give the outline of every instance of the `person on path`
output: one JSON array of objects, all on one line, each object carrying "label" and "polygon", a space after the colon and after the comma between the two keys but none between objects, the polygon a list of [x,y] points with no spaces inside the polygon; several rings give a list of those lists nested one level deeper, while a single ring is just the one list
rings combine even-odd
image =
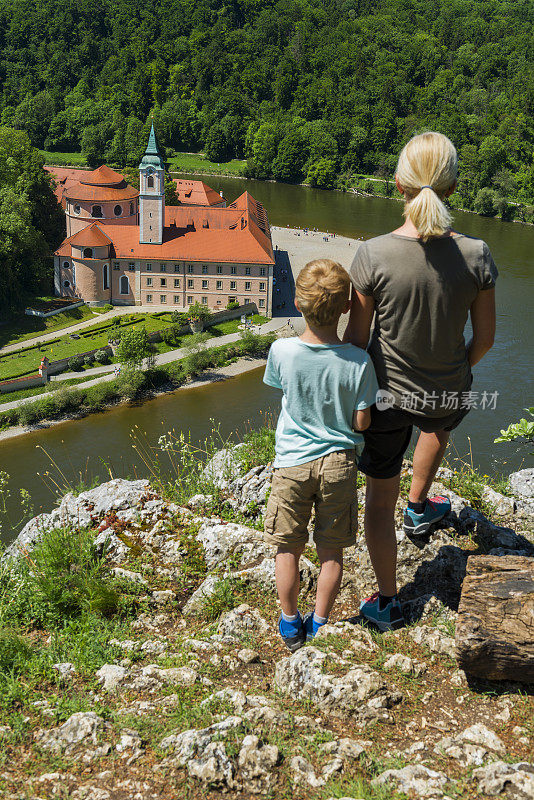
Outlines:
[{"label": "person on path", "polygon": [[[413,457],[413,472],[408,504],[404,516],[404,530],[408,536],[421,537],[450,511],[450,501],[444,497],[428,497],[428,493],[442,459],[452,430],[458,426],[471,407],[472,369],[492,347],[496,330],[495,283],[498,272],[486,242],[451,230],[451,217],[444,201],[455,190],[457,177],[457,153],[449,139],[440,133],[429,132],[413,137],[400,153],[395,182],[405,201],[405,223],[393,232],[365,241],[358,249],[349,272],[353,285],[351,310],[345,340],[368,350],[375,367],[380,388],[369,427],[364,433],[365,446],[358,467],[366,476],[365,535],[379,590],[360,605],[361,614],[383,630],[400,627],[405,623],[397,596],[396,573],[397,552],[394,513],[399,493],[402,459],[409,445],[414,425],[420,431]],[[473,336],[466,344],[463,331],[470,316]]]}]

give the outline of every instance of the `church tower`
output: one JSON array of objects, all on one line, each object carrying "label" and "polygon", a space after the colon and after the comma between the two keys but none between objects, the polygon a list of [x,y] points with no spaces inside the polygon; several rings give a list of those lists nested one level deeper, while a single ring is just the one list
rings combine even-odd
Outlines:
[{"label": "church tower", "polygon": [[140,194],[139,198],[140,218],[140,243],[147,243],[162,244],[165,213],[164,163],[157,145],[153,123],[152,125],[146,150],[139,166],[140,178]]}]

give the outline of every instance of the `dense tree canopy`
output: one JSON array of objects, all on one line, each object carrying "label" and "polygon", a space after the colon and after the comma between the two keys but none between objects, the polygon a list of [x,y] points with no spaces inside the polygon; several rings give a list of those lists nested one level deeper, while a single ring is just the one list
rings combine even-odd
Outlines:
[{"label": "dense tree canopy", "polygon": [[50,179],[43,169],[43,160],[40,155],[31,145],[27,133],[0,126],[0,313],[4,313],[16,307],[27,293],[42,291],[49,293],[52,289],[52,251],[61,241],[65,233],[64,215],[57,203],[50,184]]},{"label": "dense tree canopy", "polygon": [[[526,203],[534,203],[534,68],[534,6],[532,0],[307,0],[59,0],[0,0],[0,93],[3,124],[27,131],[34,145],[57,151],[83,150],[91,163],[98,161],[133,165],[138,161],[149,114],[153,112],[161,144],[173,150],[204,150],[211,159],[248,158],[248,175],[298,181],[310,175],[317,185],[330,185],[333,177],[355,173],[391,175],[400,146],[415,132],[434,127],[450,136],[459,150],[462,172],[458,191],[462,204],[472,208],[482,188],[488,188],[496,200],[506,197]],[[492,207],[486,192],[479,201],[486,208]]]}]

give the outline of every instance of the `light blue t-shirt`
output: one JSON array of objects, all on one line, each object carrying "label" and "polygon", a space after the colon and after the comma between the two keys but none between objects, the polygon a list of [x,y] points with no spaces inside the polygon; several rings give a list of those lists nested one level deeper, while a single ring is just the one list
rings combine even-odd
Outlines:
[{"label": "light blue t-shirt", "polygon": [[378,387],[373,364],[365,351],[351,344],[308,344],[296,337],[276,340],[271,346],[263,380],[266,384],[283,390],[282,406],[276,430],[276,456],[273,467],[287,467],[305,463],[339,450],[355,448],[359,456],[363,448],[364,440],[362,434],[352,430],[353,411],[364,409],[374,404]]}]

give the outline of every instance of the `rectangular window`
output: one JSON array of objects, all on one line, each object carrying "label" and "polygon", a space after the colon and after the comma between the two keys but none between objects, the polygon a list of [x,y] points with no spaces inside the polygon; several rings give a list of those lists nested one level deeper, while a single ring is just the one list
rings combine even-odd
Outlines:
[{"label": "rectangular window", "polygon": [[231,269],[231,273],[232,275],[236,275],[237,273],[237,268],[234,266],[232,266]]},{"label": "rectangular window", "polygon": [[180,279],[174,279],[174,287],[176,288],[180,288]]},{"label": "rectangular window", "polygon": [[203,289],[207,289],[209,288],[209,284],[208,280],[203,280],[202,283],[202,287]]},{"label": "rectangular window", "polygon": [[152,303],[153,295],[151,294],[147,294],[146,297],[146,302],[148,303]]},{"label": "rectangular window", "polygon": [[223,284],[222,280],[217,280],[216,285],[216,289],[218,290],[222,290],[223,286]]},{"label": "rectangular window", "polygon": [[178,295],[174,295],[174,304],[180,304],[180,296]]},{"label": "rectangular window", "polygon": [[162,272],[166,272],[166,264],[164,263],[160,263],[160,271]]},{"label": "rectangular window", "polygon": [[228,304],[233,303],[237,301],[237,298],[234,296],[228,296]]},{"label": "rectangular window", "polygon": [[259,290],[261,291],[265,291],[266,290],[266,286],[264,282],[260,282],[259,286]]},{"label": "rectangular window", "polygon": [[162,304],[166,304],[167,300],[166,299],[166,295],[160,295],[160,303]]},{"label": "rectangular window", "polygon": [[207,305],[208,301],[208,297],[206,296],[202,296],[201,301],[201,302],[203,305]]},{"label": "rectangular window", "polygon": [[128,265],[128,269],[130,272],[134,272],[135,270],[135,262],[129,262]]},{"label": "rectangular window", "polygon": [[152,277],[147,277],[146,281],[146,285],[148,286],[152,286],[153,284]]},{"label": "rectangular window", "polygon": [[119,262],[115,262],[117,261],[113,262],[113,268],[114,270],[118,270],[120,269],[120,265]]},{"label": "rectangular window", "polygon": [[265,306],[265,301],[264,299],[260,299],[259,302],[259,306],[260,308],[264,308]]},{"label": "rectangular window", "polygon": [[176,263],[174,265],[174,272],[179,272],[180,270],[180,265]]},{"label": "rectangular window", "polygon": [[232,290],[236,290],[236,281],[231,281],[230,284],[230,289]]},{"label": "rectangular window", "polygon": [[245,275],[251,275],[251,269],[250,267],[246,267],[245,270]]},{"label": "rectangular window", "polygon": [[217,274],[221,274],[223,273],[223,269],[222,266],[217,266],[216,270]]},{"label": "rectangular window", "polygon": [[244,299],[244,304],[246,304],[250,303],[250,298],[246,297]]},{"label": "rectangular window", "polygon": [[251,289],[251,283],[250,281],[246,281],[245,284],[245,289],[246,291],[250,291]]},{"label": "rectangular window", "polygon": [[161,287],[166,287],[166,278],[162,278],[161,277],[160,282]]},{"label": "rectangular window", "polygon": [[190,264],[189,266],[188,264],[188,273],[193,274],[194,272],[194,266]]},{"label": "rectangular window", "polygon": [[194,288],[194,280],[192,279],[188,279],[187,282],[187,288],[192,289]]},{"label": "rectangular window", "polygon": [[202,274],[208,274],[208,267],[207,265],[203,265],[202,268]]},{"label": "rectangular window", "polygon": [[187,296],[187,303],[188,305],[192,305],[193,303],[193,297],[191,296]]},{"label": "rectangular window", "polygon": [[219,299],[215,302],[217,302],[217,305],[221,304],[221,300]]},{"label": "rectangular window", "polygon": [[147,263],[146,266],[146,271],[152,271],[152,265],[149,263]]},{"label": "rectangular window", "polygon": [[266,269],[265,267],[261,267],[260,270],[260,276],[265,276],[266,274]]}]

